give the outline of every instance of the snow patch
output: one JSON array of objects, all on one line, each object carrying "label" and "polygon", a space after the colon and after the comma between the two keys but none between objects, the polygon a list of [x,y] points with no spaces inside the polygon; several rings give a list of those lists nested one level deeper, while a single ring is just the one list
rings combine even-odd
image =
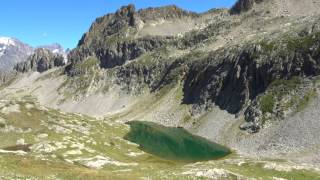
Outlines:
[{"label": "snow patch", "polygon": [[4,47],[0,47],[0,58],[3,54],[4,56],[5,51],[7,48],[7,46],[2,46]]},{"label": "snow patch", "polygon": [[59,53],[61,51],[59,49],[55,49],[51,52],[54,53]]},{"label": "snow patch", "polygon": [[16,45],[15,41],[11,38],[7,37],[0,37],[0,44],[3,44],[9,46],[16,46]]}]

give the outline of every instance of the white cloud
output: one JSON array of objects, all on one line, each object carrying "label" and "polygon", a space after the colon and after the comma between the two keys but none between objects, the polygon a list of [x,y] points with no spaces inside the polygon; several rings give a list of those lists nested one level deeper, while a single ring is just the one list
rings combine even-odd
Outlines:
[{"label": "white cloud", "polygon": [[48,35],[45,31],[43,34],[42,32],[42,37],[47,37]]}]

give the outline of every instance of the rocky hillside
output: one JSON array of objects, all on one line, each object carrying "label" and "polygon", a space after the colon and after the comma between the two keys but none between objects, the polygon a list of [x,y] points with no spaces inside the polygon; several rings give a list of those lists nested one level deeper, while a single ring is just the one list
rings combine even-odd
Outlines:
[{"label": "rocky hillside", "polygon": [[41,48],[50,50],[52,53],[59,54],[65,54],[65,50],[64,49],[61,45],[57,43],[52,43],[54,44],[40,46],[36,48]]},{"label": "rocky hillside", "polygon": [[165,21],[196,17],[196,14],[187,12],[174,6],[171,6],[159,8],[152,8],[136,11],[134,5],[129,5],[118,10],[115,14],[111,14],[98,18],[92,26],[91,25],[90,31],[83,35],[79,43],[77,48],[70,52],[69,58],[72,62],[72,65],[85,59],[90,56],[96,56],[100,61],[100,66],[104,68],[110,68],[122,65],[126,62],[134,59],[147,52],[152,51],[160,47],[170,41],[171,37],[151,36],[144,35],[138,33],[143,29],[144,26],[153,26],[151,22],[157,23],[157,21]]},{"label": "rocky hillside", "polygon": [[[269,12],[268,7],[279,7],[272,1],[263,1],[239,0],[230,11],[231,15],[225,10],[215,10],[202,14],[184,11],[174,6],[136,11],[133,5],[123,7],[114,14],[109,14],[97,19],[88,32],[84,34],[77,47],[69,55],[71,63],[65,70],[70,75],[80,74],[76,64],[80,64],[88,58],[94,58],[100,68],[113,69],[116,73],[116,82],[123,86],[130,86],[133,90],[146,85],[152,92],[157,91],[166,86],[180,81],[183,85],[183,99],[182,104],[189,104],[193,106],[191,113],[195,115],[208,111],[212,106],[216,105],[232,114],[240,114],[245,112],[245,118],[249,123],[243,125],[241,129],[250,129],[250,132],[256,132],[263,124],[260,119],[264,117],[265,110],[253,113],[251,109],[258,103],[260,94],[266,92],[270,85],[277,81],[285,81],[300,76],[304,82],[305,77],[313,77],[319,75],[319,29],[318,16],[301,16],[294,18],[290,16],[279,15]],[[188,31],[179,29],[173,34],[150,35],[143,33],[152,26],[160,28],[168,23],[182,21],[196,22]],[[283,12],[293,12],[293,1],[281,2],[289,8]],[[267,113],[275,113],[278,111],[270,108]],[[276,28],[283,23],[283,29]],[[246,12],[251,10],[255,5],[255,11]],[[252,117],[251,113],[260,115]],[[133,89],[132,86],[139,86]]]},{"label": "rocky hillside", "polygon": [[238,1],[237,1],[235,5],[231,8],[230,13],[233,14],[239,14],[247,11],[252,9],[255,4],[257,3],[261,3],[263,1],[269,1],[267,0],[240,0]]},{"label": "rocky hillside", "polygon": [[52,53],[50,50],[42,48],[40,48],[35,50],[34,54],[30,55],[26,61],[17,64],[14,69],[19,72],[27,72],[32,71],[43,72],[48,70],[54,67],[57,67],[65,65],[65,60],[63,56],[64,55]]},{"label": "rocky hillside", "polygon": [[16,39],[12,38],[4,37],[0,37],[0,72],[4,73],[13,70],[14,65],[19,62],[25,61],[29,55],[33,52],[33,48],[30,46]]},{"label": "rocky hillside", "polygon": [[24,43],[19,40],[14,38],[4,37],[0,37],[0,76],[2,79],[6,79],[3,77],[7,77],[13,72],[9,72],[14,70],[14,66],[16,66],[16,64],[20,63],[20,65],[28,59],[32,59],[34,57],[28,57],[30,56],[39,53],[36,49],[45,49],[50,51],[51,53],[56,54],[60,56],[61,55],[65,58],[64,63],[68,62],[67,61],[67,53],[61,45],[56,43],[54,44],[48,45],[44,45],[37,48],[34,48],[29,45]]},{"label": "rocky hillside", "polygon": [[[18,73],[18,80],[11,85],[12,89],[27,88],[42,104],[65,111],[85,114],[123,122],[140,119],[157,122],[165,125],[182,126],[199,135],[207,137],[219,143],[229,146],[244,155],[271,156],[275,158],[288,154],[288,159],[296,159],[295,152],[309,152],[299,159],[304,162],[310,160],[320,162],[319,158],[312,159],[318,152],[317,148],[320,143],[318,128],[320,127],[320,122],[317,118],[319,105],[320,45],[320,0],[300,0],[240,0],[230,9],[214,9],[201,14],[186,11],[174,6],[136,10],[133,5],[124,6],[114,13],[97,18],[88,31],[83,35],[78,44],[68,55],[69,63],[55,71],[46,71],[54,67],[64,65],[61,57],[41,48],[26,61],[16,66],[17,72],[28,72],[29,79]],[[44,72],[41,74],[32,74],[32,71]],[[39,88],[35,89],[30,84]]]}]

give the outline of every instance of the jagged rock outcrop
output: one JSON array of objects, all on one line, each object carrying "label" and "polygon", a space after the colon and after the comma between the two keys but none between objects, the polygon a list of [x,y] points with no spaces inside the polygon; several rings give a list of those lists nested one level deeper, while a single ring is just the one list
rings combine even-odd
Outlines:
[{"label": "jagged rock outcrop", "polygon": [[66,56],[68,52],[66,52],[64,48],[59,44],[58,43],[54,43],[49,45],[43,45],[36,48],[41,48],[50,50],[52,53],[59,54]]},{"label": "jagged rock outcrop", "polygon": [[15,66],[15,70],[19,72],[25,72],[34,71],[43,72],[48,70],[54,67],[57,67],[65,65],[65,61],[63,56],[59,54],[55,54],[50,51],[50,50],[42,48],[40,48],[35,50],[35,53],[29,56],[26,62],[19,63]]},{"label": "jagged rock outcrop", "polygon": [[254,4],[256,3],[260,3],[264,1],[269,1],[267,0],[238,0],[234,6],[230,9],[230,13],[233,14],[239,14],[243,12],[245,12],[253,8]]},{"label": "jagged rock outcrop", "polygon": [[139,17],[144,21],[147,21],[159,19],[164,19],[166,20],[170,19],[174,19],[186,17],[197,17],[199,16],[197,13],[186,11],[174,5],[169,5],[171,6],[167,6],[156,8],[152,8],[142,9],[137,12],[138,15],[139,13]]},{"label": "jagged rock outcrop", "polygon": [[100,61],[101,68],[110,68],[122,65],[128,61],[136,58],[145,53],[161,47],[169,41],[173,39],[173,37],[148,36],[136,37],[139,30],[145,22],[158,19],[172,19],[186,17],[195,17],[197,14],[185,11],[175,6],[169,6],[158,8],[152,8],[136,11],[134,5],[129,5],[121,8],[114,14],[109,14],[99,18],[94,22],[89,31],[90,32],[85,33],[79,42],[78,47],[70,52],[68,58],[71,62],[70,70],[77,62],[82,61],[91,56],[97,57]]},{"label": "jagged rock outcrop", "polygon": [[299,76],[295,76],[288,79],[279,79],[272,82],[264,93],[255,98],[249,106],[244,113],[246,122],[240,125],[240,128],[247,131],[251,133],[255,133],[264,127],[269,125],[276,121],[280,121],[299,112],[304,110],[307,106],[310,100],[316,97],[316,85],[312,79],[306,78],[300,78]]},{"label": "jagged rock outcrop", "polygon": [[[245,118],[249,123],[245,124],[242,128],[251,132],[255,132],[263,126],[262,119],[266,119],[265,112],[261,113],[261,102],[259,105],[260,98],[256,99],[258,95],[265,92],[268,87],[273,83],[279,80],[288,79],[295,77],[311,77],[320,75],[320,35],[318,31],[301,37],[296,37],[292,39],[285,39],[278,42],[271,42],[268,44],[260,43],[233,50],[229,49],[228,52],[216,53],[209,56],[203,62],[196,62],[192,64],[186,78],[184,85],[184,102],[188,104],[193,104],[195,113],[199,113],[199,111],[208,110],[212,104],[216,104],[222,109],[228,110],[230,113],[235,114],[245,109]],[[299,86],[298,82],[293,82],[291,83],[298,87],[285,90],[278,89],[273,91],[284,91],[290,95],[286,96],[279,96],[277,101],[281,102],[285,98],[289,101],[296,98],[295,96],[306,97],[312,93],[312,86],[303,85],[305,91],[297,90]],[[282,119],[285,117],[278,115],[285,109],[270,109],[269,119]],[[299,106],[300,100],[296,100],[295,102],[291,102],[291,106]]]}]

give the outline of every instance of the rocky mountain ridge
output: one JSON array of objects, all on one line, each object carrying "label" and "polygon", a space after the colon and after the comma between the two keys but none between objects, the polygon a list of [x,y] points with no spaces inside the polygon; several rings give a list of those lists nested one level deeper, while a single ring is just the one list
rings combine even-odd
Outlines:
[{"label": "rocky mountain ridge", "polygon": [[47,49],[41,48],[37,48],[34,53],[28,57],[28,59],[24,62],[19,63],[13,68],[18,72],[23,72],[23,73],[31,71],[43,72],[53,68],[53,67],[57,67],[65,65],[65,60],[63,55],[62,54],[54,53],[51,51]]},{"label": "rocky mountain ridge", "polygon": [[50,50],[52,53],[64,55],[66,56],[66,52],[64,48],[59,44],[57,43],[52,43],[54,44],[46,45],[45,45],[37,47],[37,49],[41,48]]},{"label": "rocky mountain ridge", "polygon": [[[120,72],[120,76],[128,73],[127,78],[137,77],[143,79],[134,81],[146,84],[154,91],[176,81],[184,81],[184,96],[183,103],[194,105],[193,113],[198,114],[215,104],[233,114],[238,114],[245,110],[252,100],[265,91],[270,84],[277,79],[289,79],[295,76],[313,76],[318,75],[318,64],[313,60],[318,58],[317,50],[318,46],[317,38],[311,38],[317,36],[319,24],[310,22],[310,27],[298,29],[287,38],[283,34],[289,32],[280,32],[278,36],[284,41],[268,40],[263,40],[263,35],[257,43],[251,40],[245,43],[236,43],[235,39],[227,46],[216,51],[205,50],[201,55],[192,51],[181,57],[171,62],[165,56],[155,61],[159,61],[163,65],[152,66],[152,71],[149,66],[135,67],[139,69],[115,68],[130,72]],[[202,43],[218,36],[229,36],[230,32],[219,33],[218,24],[225,32],[225,28],[241,28],[242,24],[235,23],[240,19],[245,18],[253,19],[260,18],[272,18],[274,14],[258,15],[254,12],[236,17],[222,12],[213,11],[212,16],[217,17],[225,16],[224,20],[217,21],[200,30],[195,29],[180,36],[137,36],[143,27],[137,22],[142,21],[145,25],[151,19],[144,19],[146,13],[157,14],[158,19],[175,18],[203,18],[204,14],[191,13],[172,7],[142,10],[135,12],[134,6],[130,5],[119,9],[114,15],[110,14],[97,20],[79,42],[78,47],[71,52],[69,56],[71,63],[67,68],[67,74],[76,75],[76,65],[88,57],[96,57],[101,68],[112,68],[125,65],[128,61],[138,59],[145,54],[152,54],[156,51],[176,51],[174,49],[182,51],[189,51],[189,48],[194,48],[198,42]],[[269,5],[272,1],[245,1],[239,0],[230,11],[232,15],[236,8],[239,14],[250,10],[256,3],[258,7]],[[161,17],[162,12],[175,10],[172,17]],[[303,49],[298,45],[299,41],[305,42]],[[258,31],[262,32],[268,26],[262,27]],[[198,59],[188,61],[188,56]],[[291,48],[287,52],[282,46]],[[289,16],[282,21],[290,21]],[[300,40],[291,42],[291,38]],[[286,63],[284,63],[278,59],[284,59]],[[177,74],[184,74],[179,78]],[[211,40],[213,44],[217,40]],[[307,50],[309,47],[314,50]],[[268,19],[262,21],[269,22]],[[199,57],[194,57],[194,53]]]},{"label": "rocky mountain ridge", "polygon": [[[132,38],[146,22],[158,20],[164,20],[181,18],[186,17],[191,17],[198,16],[194,13],[191,13],[178,8],[175,6],[169,6],[161,8],[151,8],[143,10],[135,11],[135,7],[133,5],[129,5],[118,10],[115,14],[111,14],[98,18],[96,21],[91,27],[88,33],[84,34],[79,42],[78,47],[70,52],[68,59],[70,59],[73,64],[80,59],[85,59],[85,57],[96,56],[101,60],[101,67],[110,68],[124,64],[126,61],[134,59],[144,53],[158,48],[168,41],[165,37],[153,37],[144,36],[136,38]],[[173,38],[167,37],[171,39]]]},{"label": "rocky mountain ridge", "polygon": [[33,52],[33,48],[30,46],[16,39],[12,38],[4,37],[0,37],[0,71],[5,72],[7,72],[11,70],[16,63],[21,62],[26,60],[29,55]]},{"label": "rocky mountain ridge", "polygon": [[46,49],[50,51],[52,52],[50,53],[58,54],[64,56],[65,62],[66,64],[67,58],[67,53],[61,45],[56,43],[51,45],[47,45],[41,46],[37,48],[34,48],[29,45],[24,43],[17,39],[8,37],[0,37],[0,70],[1,74],[3,74],[2,76],[6,76],[4,74],[9,73],[14,70],[14,68],[19,62],[21,64],[31,58],[28,57],[38,52],[37,49]]}]

